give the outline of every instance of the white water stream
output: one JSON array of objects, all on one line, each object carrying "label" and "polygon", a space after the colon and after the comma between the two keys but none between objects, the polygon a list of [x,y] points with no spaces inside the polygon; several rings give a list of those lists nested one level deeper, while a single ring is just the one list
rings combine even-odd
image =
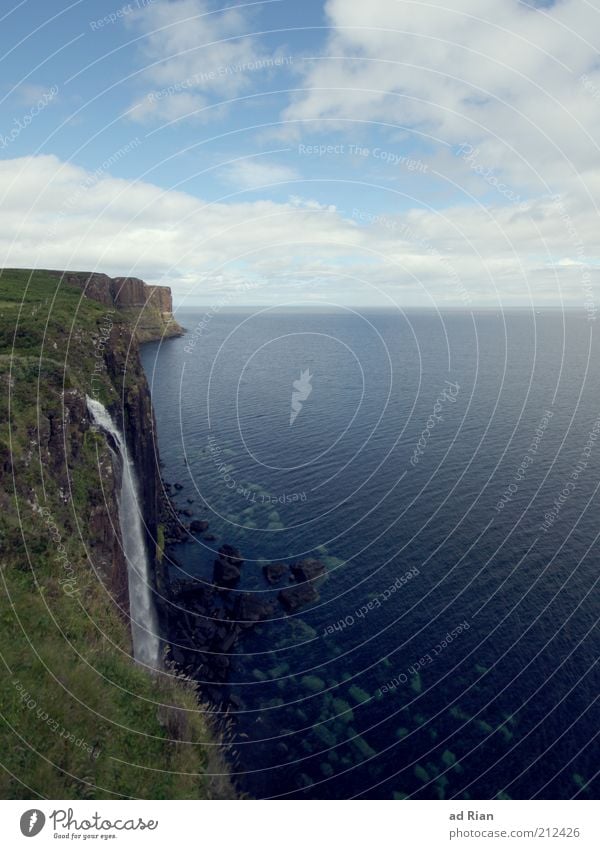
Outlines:
[{"label": "white water stream", "polygon": [[160,649],[160,640],[156,612],[153,600],[149,571],[149,562],[146,547],[142,515],[135,470],[129,456],[126,442],[106,409],[100,402],[87,397],[87,407],[96,425],[105,432],[111,435],[118,449],[122,468],[122,482],[118,498],[119,518],[123,549],[128,566],[128,580],[130,613],[134,659],[140,663],[154,669],[159,667]]}]

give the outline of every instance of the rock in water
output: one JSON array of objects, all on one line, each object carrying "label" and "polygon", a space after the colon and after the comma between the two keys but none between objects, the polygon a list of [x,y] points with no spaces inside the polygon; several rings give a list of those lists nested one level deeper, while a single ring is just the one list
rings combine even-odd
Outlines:
[{"label": "rock in water", "polygon": [[244,561],[240,551],[236,548],[228,544],[224,544],[219,550],[220,558],[234,565],[241,567]]},{"label": "rock in water", "polygon": [[239,626],[243,628],[248,628],[260,621],[263,621],[271,617],[275,612],[273,606],[270,602],[266,601],[254,594],[248,593],[243,593],[237,598],[233,614],[233,616],[238,622]]},{"label": "rock in water", "polygon": [[291,571],[295,579],[299,582],[316,580],[324,575],[326,571],[326,567],[320,560],[310,558],[299,561],[291,565]]},{"label": "rock in water", "polygon": [[319,595],[314,586],[310,583],[304,583],[299,585],[284,589],[279,592],[278,597],[281,602],[288,612],[295,612],[307,604],[314,603],[319,599]]},{"label": "rock in water", "polygon": [[214,561],[213,581],[216,586],[220,588],[231,588],[239,582],[241,575],[240,568],[228,560],[221,557]]},{"label": "rock in water", "polygon": [[274,563],[263,566],[263,573],[269,584],[273,584],[277,582],[288,572],[288,568],[285,564],[279,563]]}]

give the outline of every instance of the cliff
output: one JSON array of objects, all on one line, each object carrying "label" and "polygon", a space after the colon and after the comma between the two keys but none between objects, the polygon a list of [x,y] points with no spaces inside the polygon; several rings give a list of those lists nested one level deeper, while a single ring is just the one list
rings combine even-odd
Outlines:
[{"label": "cliff", "polygon": [[64,280],[68,285],[77,286],[87,298],[97,301],[107,307],[112,307],[120,310],[134,328],[139,342],[158,340],[165,338],[183,335],[184,331],[173,317],[172,297],[171,288],[164,286],[149,285],[139,278],[129,277],[110,278],[106,275],[97,273],[49,271],[48,275]]},{"label": "cliff", "polygon": [[150,676],[133,663],[128,619],[127,566],[122,552],[117,503],[121,471],[114,467],[106,436],[93,428],[86,406],[86,394],[104,403],[124,434],[140,481],[148,548],[153,557],[156,587],[162,591],[161,519],[167,507],[162,501],[152,402],[139,357],[138,333],[129,321],[127,310],[145,310],[150,296],[162,314],[170,314],[170,291],[155,291],[141,281],[114,280],[103,275],[64,275],[51,272],[1,271],[0,278],[0,480],[1,590],[0,641],[7,671],[0,682],[0,711],[6,720],[0,728],[0,741],[5,769],[0,776],[0,798],[31,798],[33,793],[50,798],[223,798],[234,794],[227,779],[212,778],[208,773],[226,773],[214,733],[199,710],[197,689],[172,673]]}]

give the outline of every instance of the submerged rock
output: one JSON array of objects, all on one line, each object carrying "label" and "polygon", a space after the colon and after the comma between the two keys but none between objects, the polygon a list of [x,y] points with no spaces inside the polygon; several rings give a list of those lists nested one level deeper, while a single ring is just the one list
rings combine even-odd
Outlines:
[{"label": "submerged rock", "polygon": [[282,604],[288,612],[294,612],[306,605],[318,601],[320,595],[312,584],[307,582],[302,584],[284,589],[279,592],[278,597]]},{"label": "submerged rock", "polygon": [[224,544],[219,550],[220,559],[240,567],[244,561],[240,551],[236,548],[228,544]]},{"label": "submerged rock", "polygon": [[190,531],[193,533],[202,533],[209,528],[209,522],[205,520],[194,519],[190,524]]},{"label": "submerged rock", "polygon": [[276,583],[283,578],[282,577],[288,573],[288,567],[282,563],[274,563],[263,566],[263,574],[270,585]]},{"label": "submerged rock", "polygon": [[239,582],[241,575],[240,567],[242,566],[244,561],[240,551],[236,548],[228,544],[224,544],[219,549],[219,556],[214,562],[213,580],[216,586],[227,589],[233,587]]},{"label": "submerged rock", "polygon": [[250,593],[243,593],[237,598],[233,613],[234,617],[242,628],[249,628],[259,621],[263,621],[271,617],[275,611],[272,603],[263,599],[258,595]]},{"label": "submerged rock", "polygon": [[237,584],[241,577],[241,572],[237,565],[233,564],[228,560],[221,557],[214,561],[213,580],[217,587],[231,588]]},{"label": "submerged rock", "polygon": [[290,568],[294,577],[298,582],[315,580],[323,576],[326,571],[326,566],[319,560],[310,558],[293,563]]}]

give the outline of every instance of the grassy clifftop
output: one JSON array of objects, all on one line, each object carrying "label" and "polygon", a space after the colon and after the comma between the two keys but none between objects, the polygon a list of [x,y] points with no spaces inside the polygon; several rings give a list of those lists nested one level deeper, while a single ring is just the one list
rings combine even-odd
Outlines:
[{"label": "grassy clifftop", "polygon": [[45,272],[0,272],[0,667],[0,797],[7,798],[219,798],[234,795],[228,778],[207,773],[226,773],[217,740],[198,704],[196,691],[184,680],[165,673],[153,678],[132,663],[127,615],[126,573],[120,547],[116,495],[118,487],[105,438],[90,427],[84,396],[95,394],[128,429],[143,430],[147,422],[136,420],[151,413],[147,389],[128,317],[84,297],[77,288]]}]

